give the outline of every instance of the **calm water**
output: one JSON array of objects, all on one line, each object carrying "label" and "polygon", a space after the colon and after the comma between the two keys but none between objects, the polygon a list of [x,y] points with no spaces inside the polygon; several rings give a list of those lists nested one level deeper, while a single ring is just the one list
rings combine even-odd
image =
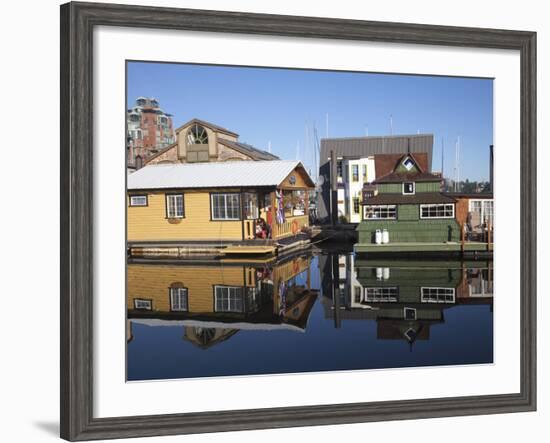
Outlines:
[{"label": "calm water", "polygon": [[493,362],[493,319],[492,262],[365,260],[346,254],[298,255],[285,261],[273,263],[242,262],[166,264],[128,264],[127,379],[136,380],[319,371],[489,363]]}]

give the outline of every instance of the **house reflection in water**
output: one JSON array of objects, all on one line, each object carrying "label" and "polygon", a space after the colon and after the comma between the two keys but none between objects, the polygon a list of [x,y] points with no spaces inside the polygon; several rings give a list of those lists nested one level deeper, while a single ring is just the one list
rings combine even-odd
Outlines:
[{"label": "house reflection in water", "polygon": [[206,263],[150,264],[133,263],[128,265],[128,284],[127,299],[128,313],[127,340],[133,339],[132,324],[144,324],[154,326],[182,326],[184,339],[204,349],[227,340],[241,330],[265,330],[286,329],[298,331],[305,331],[308,318],[317,296],[317,291],[311,289],[310,263],[311,258],[307,256],[297,256],[285,261],[273,262],[256,262],[233,260]]},{"label": "house reflection in water", "polygon": [[416,340],[429,340],[431,325],[445,323],[444,311],[459,305],[474,304],[486,305],[492,312],[493,302],[493,276],[492,261],[442,261],[382,260],[356,260],[352,254],[331,254],[318,258],[322,277],[322,302],[326,318],[333,320],[336,328],[342,327],[342,320],[376,320],[377,339],[392,340],[405,340],[412,345]]}]

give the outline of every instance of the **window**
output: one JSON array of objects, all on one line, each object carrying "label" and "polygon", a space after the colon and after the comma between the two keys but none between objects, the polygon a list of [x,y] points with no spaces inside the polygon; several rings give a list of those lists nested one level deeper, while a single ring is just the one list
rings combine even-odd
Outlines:
[{"label": "window", "polygon": [[421,287],[421,302],[426,303],[455,303],[455,288],[435,287]]},{"label": "window", "polygon": [[420,218],[424,219],[429,218],[454,218],[454,204],[428,204],[420,205]]},{"label": "window", "polygon": [[416,309],[412,308],[405,307],[404,310],[404,319],[407,320],[416,320],[417,316],[417,312]]},{"label": "window", "polygon": [[363,181],[367,181],[367,165],[363,164],[362,167],[362,173]]},{"label": "window", "polygon": [[354,164],[353,166],[352,164],[352,181],[354,182],[358,182],[359,180],[359,165]]},{"label": "window", "polygon": [[208,137],[206,129],[202,125],[195,124],[187,131],[187,138],[188,144],[208,144]]},{"label": "window", "polygon": [[183,194],[166,194],[166,214],[167,218],[184,218],[184,209]]},{"label": "window", "polygon": [[365,290],[365,302],[397,302],[398,292],[398,287],[366,287]]},{"label": "window", "polygon": [[404,182],[402,191],[403,195],[411,195],[415,194],[415,183],[413,182]]},{"label": "window", "polygon": [[183,287],[174,287],[170,289],[170,303],[171,311],[180,312],[184,312],[188,311],[188,289]]},{"label": "window", "polygon": [[359,197],[353,197],[353,210],[354,214],[359,214],[360,212],[360,201]]},{"label": "window", "polygon": [[147,206],[148,202],[147,201],[147,195],[132,195],[134,196],[130,196],[130,206]]},{"label": "window", "polygon": [[212,220],[240,220],[240,195],[237,193],[226,193],[224,194],[211,194],[211,208]]},{"label": "window", "polygon": [[258,208],[258,195],[255,193],[244,193],[243,196],[244,201],[243,202],[244,215],[246,219],[256,219],[259,217]]},{"label": "window", "polygon": [[134,299],[134,307],[135,309],[144,310],[151,310],[152,308],[152,301],[148,299]]},{"label": "window", "polygon": [[337,163],[337,178],[342,178],[343,176],[343,164],[341,160],[338,160]]},{"label": "window", "polygon": [[409,157],[407,157],[402,163],[404,167],[405,167],[407,171],[409,171],[414,167],[414,163],[412,159]]},{"label": "window", "polygon": [[244,312],[243,293],[243,288],[241,287],[215,286],[215,312]]},{"label": "window", "polygon": [[396,205],[364,205],[364,219],[396,219]]},{"label": "window", "polygon": [[493,200],[489,199],[478,199],[474,200],[470,200],[469,205],[469,211],[475,214],[479,217],[479,222],[482,223],[493,224]]}]

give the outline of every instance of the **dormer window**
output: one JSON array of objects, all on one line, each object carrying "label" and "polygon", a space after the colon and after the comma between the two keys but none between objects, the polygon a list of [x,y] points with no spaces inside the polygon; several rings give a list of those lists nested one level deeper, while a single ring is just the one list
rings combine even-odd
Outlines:
[{"label": "dormer window", "polygon": [[187,134],[188,144],[208,144],[208,137],[206,129],[202,125],[194,124],[189,130]]},{"label": "dormer window", "polygon": [[414,161],[409,157],[407,157],[402,163],[404,167],[405,167],[407,171],[410,171],[414,166]]},{"label": "dormer window", "polygon": [[414,195],[415,193],[415,183],[413,182],[404,182],[402,191],[403,195]]}]

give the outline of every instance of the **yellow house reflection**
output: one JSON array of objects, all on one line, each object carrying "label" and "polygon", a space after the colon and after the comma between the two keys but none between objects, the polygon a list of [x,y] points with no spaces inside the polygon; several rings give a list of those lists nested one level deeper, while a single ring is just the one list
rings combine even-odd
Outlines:
[{"label": "yellow house reflection", "polygon": [[[310,312],[317,296],[317,291],[310,288],[310,256],[296,256],[281,262],[254,262],[222,261],[206,263],[150,264],[133,263],[128,265],[127,272],[128,283],[127,296],[128,318],[130,322],[151,325],[182,325],[184,339],[205,348],[228,339],[240,330],[261,330],[284,329],[300,331],[305,330]],[[126,338],[133,338],[130,323]]]}]

